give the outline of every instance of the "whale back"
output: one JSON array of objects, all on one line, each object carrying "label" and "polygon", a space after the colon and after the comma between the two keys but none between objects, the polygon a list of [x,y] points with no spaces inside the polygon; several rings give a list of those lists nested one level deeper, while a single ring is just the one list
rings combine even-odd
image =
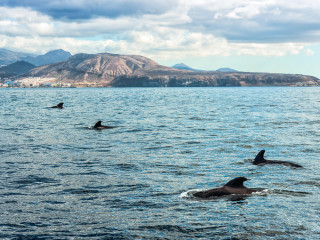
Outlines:
[{"label": "whale back", "polygon": [[64,103],[62,102],[58,104],[57,107],[62,108]]},{"label": "whale back", "polygon": [[197,192],[193,194],[193,196],[201,198],[208,198],[215,197],[219,197],[227,195],[230,195],[230,193],[223,188],[216,188],[212,189],[204,191]]},{"label": "whale back", "polygon": [[266,160],[264,157],[265,150],[261,150],[256,156],[253,163],[256,164],[262,163],[267,161]]},{"label": "whale back", "polygon": [[58,105],[50,107],[48,108],[58,108],[62,109],[63,108],[63,104],[65,103],[62,102],[58,104]]},{"label": "whale back", "polygon": [[94,128],[97,128],[103,126],[101,125],[102,121],[98,121],[95,125]]},{"label": "whale back", "polygon": [[244,181],[247,181],[247,178],[243,177],[238,177],[234,179],[225,184],[224,186],[235,188],[245,188],[245,186],[243,184]]},{"label": "whale back", "polygon": [[253,163],[255,165],[273,164],[278,164],[288,166],[300,168],[304,168],[301,165],[287,161],[271,160],[266,160],[264,157],[265,150],[261,150],[257,155],[254,160]]},{"label": "whale back", "polygon": [[244,177],[238,177],[234,179],[225,184],[223,187],[217,188],[212,189],[198,192],[193,194],[193,196],[201,198],[206,198],[217,197],[234,194],[250,194],[256,191],[255,189],[251,189],[247,188],[242,183],[248,179]]}]

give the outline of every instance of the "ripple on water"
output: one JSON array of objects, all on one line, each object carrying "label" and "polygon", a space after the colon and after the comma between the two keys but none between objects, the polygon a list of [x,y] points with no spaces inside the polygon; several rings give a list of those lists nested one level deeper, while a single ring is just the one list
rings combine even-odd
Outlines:
[{"label": "ripple on water", "polygon": [[96,189],[95,189],[79,188],[77,189],[67,189],[63,190],[63,193],[78,195],[82,195],[95,194],[99,193],[100,191]]},{"label": "ripple on water", "polygon": [[[9,239],[210,239],[320,239],[318,221],[320,209],[317,203],[319,198],[319,170],[318,161],[320,136],[319,131],[319,88],[132,88],[92,89],[0,89],[0,187],[1,205],[0,238]],[[255,180],[247,185],[263,187],[261,191],[248,196],[232,196],[207,200],[195,199],[192,194],[195,186],[206,188],[236,176],[244,176]],[[311,167],[300,170],[293,169],[283,166],[252,166],[252,160],[262,148],[270,153],[270,159],[287,160]],[[119,127],[108,131],[93,131],[92,126],[98,118]],[[61,101],[66,103],[64,111],[52,111],[46,107]]]},{"label": "ripple on water", "polygon": [[139,169],[139,167],[135,164],[124,163],[121,163],[113,165],[118,169],[124,171],[138,171]]},{"label": "ripple on water", "polygon": [[20,187],[23,186],[37,184],[53,183],[57,183],[58,181],[52,178],[42,177],[35,175],[30,175],[26,177],[24,177],[18,180],[13,181],[11,182],[20,186]]},{"label": "ripple on water", "polygon": [[172,146],[168,145],[166,146],[159,146],[147,147],[144,149],[149,150],[154,150],[165,149],[163,150],[168,149],[172,148]]}]

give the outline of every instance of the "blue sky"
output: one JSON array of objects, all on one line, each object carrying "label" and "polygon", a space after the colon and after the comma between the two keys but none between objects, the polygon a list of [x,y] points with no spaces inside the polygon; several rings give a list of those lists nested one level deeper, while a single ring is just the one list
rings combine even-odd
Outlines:
[{"label": "blue sky", "polygon": [[57,0],[46,1],[40,0],[0,0],[0,48],[5,48],[13,50],[41,54],[54,49],[63,49],[74,54],[82,52],[90,53],[109,52],[123,54],[136,54],[148,57],[161,64],[169,66],[182,62],[196,69],[213,70],[223,67],[229,67],[242,71],[292,73],[312,75],[320,78],[320,27],[320,1],[308,0],[172,0],[71,0],[67,1]]}]

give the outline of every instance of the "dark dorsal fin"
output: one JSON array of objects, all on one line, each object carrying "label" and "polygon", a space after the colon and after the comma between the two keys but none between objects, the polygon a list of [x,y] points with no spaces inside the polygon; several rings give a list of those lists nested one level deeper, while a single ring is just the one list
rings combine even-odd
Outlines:
[{"label": "dark dorsal fin", "polygon": [[58,104],[57,107],[62,108],[64,103],[62,102]]},{"label": "dark dorsal fin", "polygon": [[261,150],[256,156],[254,160],[255,163],[261,163],[266,161],[264,157],[265,150]]},{"label": "dark dorsal fin", "polygon": [[103,126],[101,125],[102,121],[98,121],[95,125],[94,128],[97,128]]},{"label": "dark dorsal fin", "polygon": [[244,188],[243,182],[247,180],[247,178],[243,177],[238,177],[230,181],[226,184],[224,186],[232,187],[237,188]]}]

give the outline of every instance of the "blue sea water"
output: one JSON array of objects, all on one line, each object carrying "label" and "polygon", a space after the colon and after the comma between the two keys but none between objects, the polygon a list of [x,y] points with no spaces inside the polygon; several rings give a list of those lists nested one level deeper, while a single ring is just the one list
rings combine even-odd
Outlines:
[{"label": "blue sea water", "polygon": [[[121,88],[49,89],[0,89],[0,238],[5,239],[320,239],[320,145],[320,88],[263,87],[259,88]],[[248,177],[245,186],[262,189],[258,193],[242,198],[223,198],[207,200],[200,200],[191,196],[190,191],[218,187],[238,176]],[[261,149],[266,149],[265,158],[291,161],[303,165],[303,169],[272,165],[259,167],[250,163]],[[112,129],[96,130],[91,128],[99,119],[105,125],[116,126]],[[47,108],[63,101],[65,109]]]}]

